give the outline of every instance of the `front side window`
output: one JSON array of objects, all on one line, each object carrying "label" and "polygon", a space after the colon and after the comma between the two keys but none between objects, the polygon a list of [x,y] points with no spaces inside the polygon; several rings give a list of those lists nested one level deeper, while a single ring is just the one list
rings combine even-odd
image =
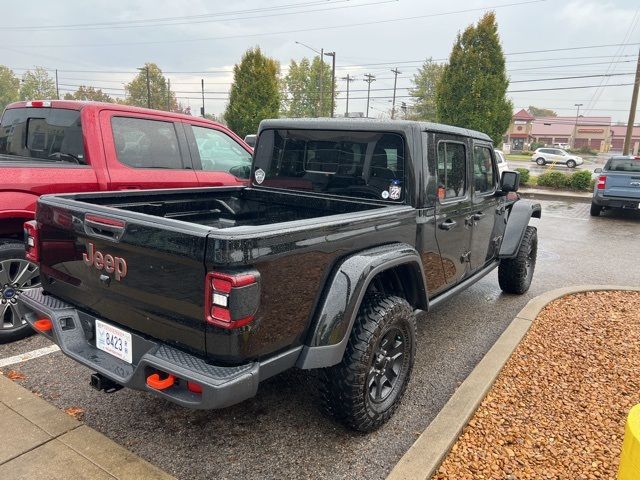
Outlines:
[{"label": "front side window", "polygon": [[466,162],[466,149],[464,144],[459,143],[442,141],[438,145],[438,182],[437,195],[439,199],[443,200],[466,196],[467,187]]},{"label": "front side window", "polygon": [[230,172],[242,178],[248,177],[252,161],[252,156],[234,140],[226,134],[214,129],[195,126],[191,126],[193,131],[203,171],[217,171]]},{"label": "front side window", "polygon": [[254,184],[271,187],[303,190],[354,197],[400,201],[404,198],[404,176],[405,150],[403,137],[397,134],[380,132],[308,130],[266,130],[261,133],[255,160]]},{"label": "front side window", "polygon": [[80,111],[55,108],[18,108],[5,110],[0,126],[0,155],[12,155],[12,160],[21,161],[60,162],[81,165],[86,164],[80,115]]},{"label": "front side window", "polygon": [[474,174],[474,189],[476,193],[483,193],[492,192],[495,187],[495,178],[493,164],[491,154],[491,150],[487,147],[476,146],[474,149],[474,160],[473,164]]},{"label": "front side window", "polygon": [[183,165],[177,136],[174,124],[169,122],[127,117],[113,117],[111,123],[118,162],[134,168],[183,169]]}]

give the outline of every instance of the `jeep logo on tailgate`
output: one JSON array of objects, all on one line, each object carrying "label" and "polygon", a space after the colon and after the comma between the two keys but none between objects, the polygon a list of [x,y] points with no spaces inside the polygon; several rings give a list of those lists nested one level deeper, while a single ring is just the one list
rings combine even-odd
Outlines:
[{"label": "jeep logo on tailgate", "polygon": [[83,254],[83,262],[90,267],[92,266],[99,270],[104,270],[108,273],[115,273],[115,279],[119,281],[127,275],[127,264],[125,259],[121,257],[113,256],[109,254],[103,254],[102,252],[95,250],[94,244],[90,242],[87,248],[87,252]]}]

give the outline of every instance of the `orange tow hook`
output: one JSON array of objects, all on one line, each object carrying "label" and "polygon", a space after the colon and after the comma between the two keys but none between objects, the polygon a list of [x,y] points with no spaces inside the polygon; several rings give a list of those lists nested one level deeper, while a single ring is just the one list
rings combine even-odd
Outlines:
[{"label": "orange tow hook", "polygon": [[174,385],[175,381],[175,377],[169,373],[166,378],[162,379],[160,378],[160,374],[154,373],[147,377],[146,382],[148,386],[154,389],[159,390],[164,390]]},{"label": "orange tow hook", "polygon": [[46,318],[42,318],[35,321],[34,320],[33,326],[35,329],[41,332],[47,332],[51,330],[52,330],[52,323],[50,319]]}]

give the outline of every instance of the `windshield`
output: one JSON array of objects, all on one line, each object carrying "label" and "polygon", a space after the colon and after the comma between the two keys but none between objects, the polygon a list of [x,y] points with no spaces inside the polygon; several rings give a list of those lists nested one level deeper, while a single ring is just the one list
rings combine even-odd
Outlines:
[{"label": "windshield", "polygon": [[86,164],[84,153],[82,130],[80,118],[80,111],[52,108],[19,108],[5,110],[0,126],[0,155],[7,155],[14,156],[16,160],[23,160],[47,162],[68,162],[78,164]]},{"label": "windshield", "polygon": [[399,134],[377,132],[306,130],[264,130],[258,139],[253,182],[262,186],[310,191],[344,196],[387,200],[401,202],[404,194],[404,176],[405,150],[403,138]]},{"label": "windshield", "polygon": [[640,159],[628,158],[612,158],[604,169],[611,171],[634,172],[640,172]]}]

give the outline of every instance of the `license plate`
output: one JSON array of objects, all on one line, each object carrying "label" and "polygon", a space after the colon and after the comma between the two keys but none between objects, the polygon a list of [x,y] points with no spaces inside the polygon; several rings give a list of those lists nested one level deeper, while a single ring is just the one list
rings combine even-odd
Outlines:
[{"label": "license plate", "polygon": [[96,332],[96,347],[101,350],[106,352],[128,363],[132,363],[132,337],[130,333],[99,320],[95,320]]}]

